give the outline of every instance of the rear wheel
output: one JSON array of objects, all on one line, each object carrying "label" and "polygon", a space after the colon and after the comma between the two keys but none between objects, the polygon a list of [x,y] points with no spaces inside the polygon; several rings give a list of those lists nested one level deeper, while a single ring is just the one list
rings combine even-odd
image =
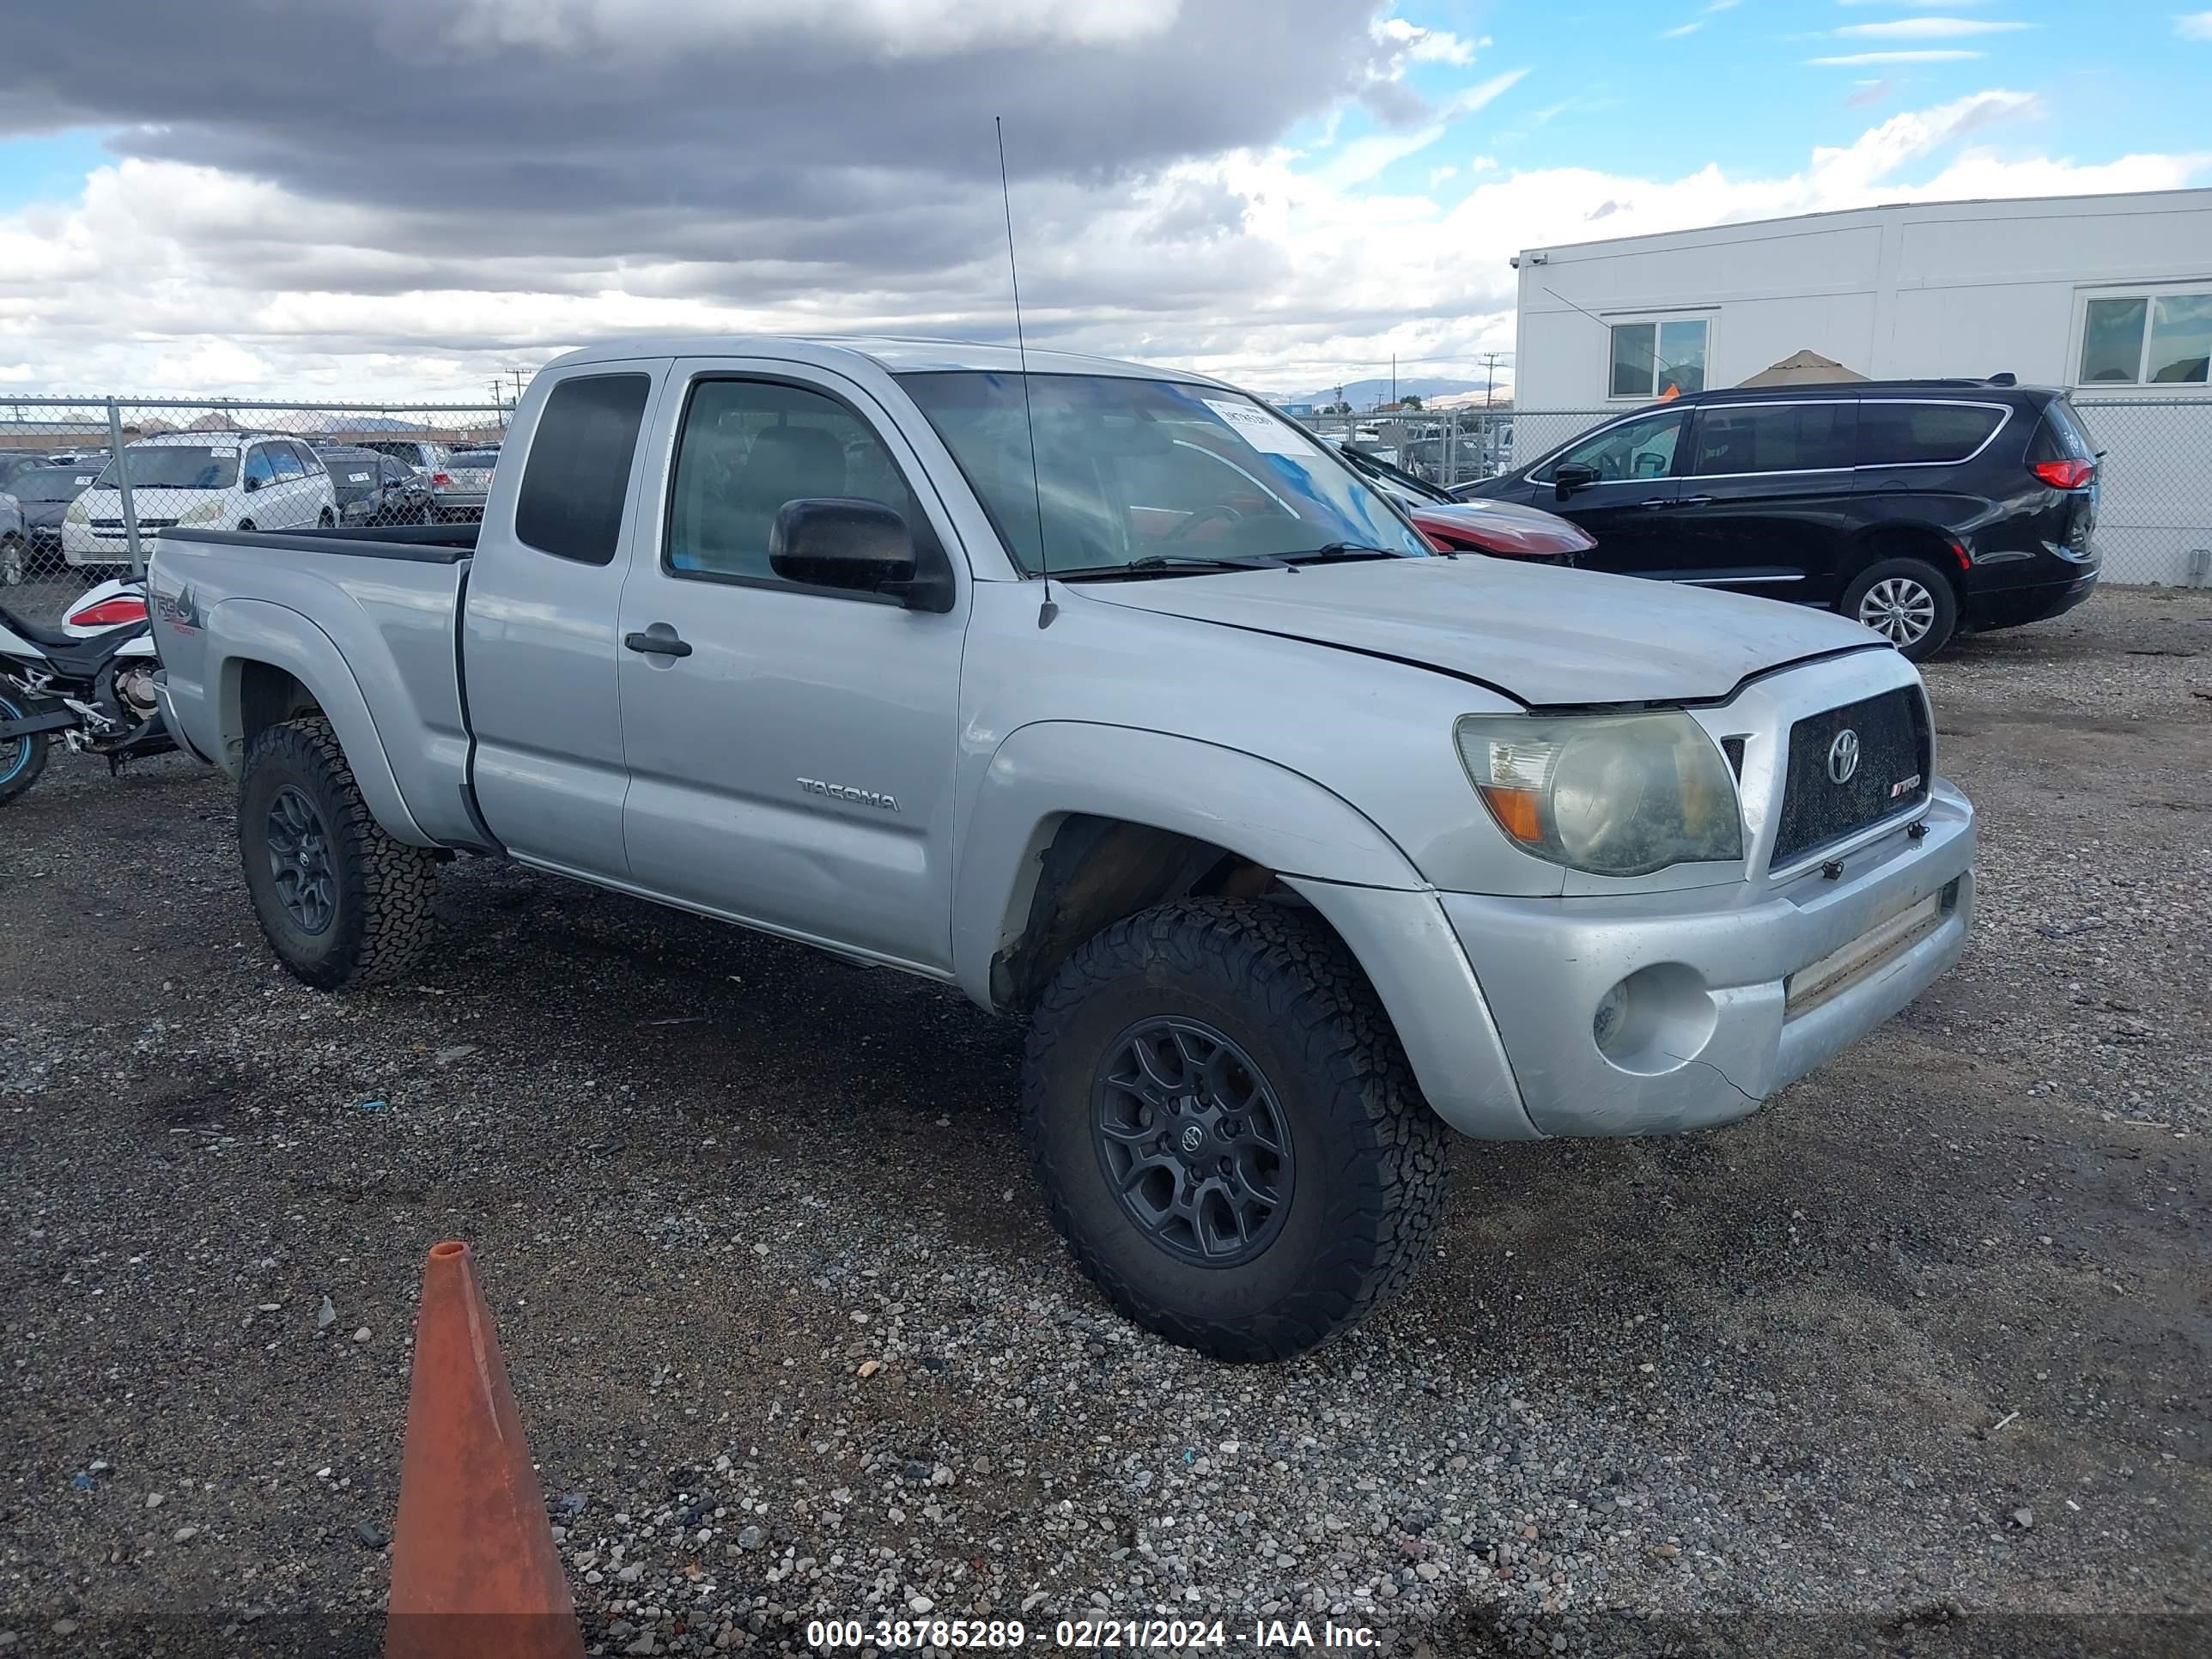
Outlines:
[{"label": "rear wheel", "polygon": [[240,787],[238,827],[244,873],[258,918],[276,956],[294,975],[319,989],[342,989],[387,981],[410,967],[431,936],[435,854],[398,842],[375,823],[328,720],[316,715],[274,725],[258,734],[248,752]]},{"label": "rear wheel", "polygon": [[1218,1358],[1244,1362],[1284,1358],[1313,1347],[1362,1317],[1409,1278],[1441,1213],[1448,1131],[1420,1097],[1385,1014],[1349,952],[1315,918],[1262,903],[1212,901],[1167,905],[1117,923],[1077,950],[1048,988],[1035,1015],[1024,1073],[1025,1132],[1054,1220],[1084,1272],[1122,1314],[1150,1330]]},{"label": "rear wheel", "polygon": [[1948,642],[1955,629],[1958,613],[1957,599],[1948,579],[1937,568],[1918,559],[1895,558],[1881,561],[1862,574],[1846,592],[1839,608],[1847,615],[1883,635],[1908,659],[1917,663],[1933,656]]},{"label": "rear wheel", "polygon": [[[0,805],[6,805],[31,788],[42,772],[47,758],[49,734],[42,732],[0,741]],[[0,694],[0,721],[11,721],[23,718],[24,711],[21,704],[4,694]]]}]

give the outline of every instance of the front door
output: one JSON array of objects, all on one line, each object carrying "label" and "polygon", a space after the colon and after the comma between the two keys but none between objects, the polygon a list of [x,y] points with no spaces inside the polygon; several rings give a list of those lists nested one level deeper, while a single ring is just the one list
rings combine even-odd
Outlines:
[{"label": "front door", "polygon": [[[1674,473],[1687,413],[1680,410],[1661,410],[1601,429],[1574,443],[1531,473],[1528,502],[1570,519],[1595,538],[1598,545],[1577,557],[1577,565],[1604,571],[1644,575],[1661,574],[1678,560],[1670,513],[1679,490]],[[1561,497],[1555,476],[1561,467],[1585,467],[1596,474],[1595,481],[1575,484]]]},{"label": "front door", "polygon": [[1680,562],[1674,579],[1786,599],[1828,604],[1838,591],[1838,574],[1853,530],[1856,401],[1848,398],[1703,406],[1698,410],[1674,517]]},{"label": "front door", "polygon": [[770,532],[785,502],[809,497],[866,498],[894,507],[939,558],[957,545],[905,440],[866,391],[832,372],[790,364],[679,363],[689,387],[665,400],[654,453],[673,458],[655,541],[641,543],[621,602],[619,688],[629,785],[623,827],[632,880],[654,894],[769,928],[931,970],[949,969],[951,830],[960,665],[967,606],[964,562],[952,555],[957,598],[949,613],[907,609],[888,596],[807,585],[781,576],[770,565]]}]

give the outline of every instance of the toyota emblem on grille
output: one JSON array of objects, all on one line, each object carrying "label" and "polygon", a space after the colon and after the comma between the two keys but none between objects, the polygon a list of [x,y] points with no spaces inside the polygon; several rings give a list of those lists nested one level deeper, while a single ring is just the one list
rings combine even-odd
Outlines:
[{"label": "toyota emblem on grille", "polygon": [[1859,764],[1861,750],[1860,740],[1855,730],[1847,728],[1838,733],[1831,744],[1826,758],[1826,769],[1832,781],[1838,785],[1847,783],[1854,775]]}]

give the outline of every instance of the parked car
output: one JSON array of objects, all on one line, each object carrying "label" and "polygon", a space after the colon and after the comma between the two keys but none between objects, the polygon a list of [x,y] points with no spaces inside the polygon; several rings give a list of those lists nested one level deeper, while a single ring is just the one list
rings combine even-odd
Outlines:
[{"label": "parked car", "polygon": [[1593,538],[1573,522],[1537,507],[1502,501],[1459,501],[1443,489],[1346,444],[1337,446],[1349,465],[1403,505],[1417,526],[1443,550],[1477,552],[1571,564],[1595,544]]},{"label": "parked car", "polygon": [[532,382],[482,526],[250,538],[191,529],[160,537],[149,577],[170,726],[194,752],[234,772],[247,894],[276,959],[307,984],[331,989],[419,974],[442,858],[497,855],[925,977],[1030,1023],[1023,1084],[1027,1145],[1055,1223],[1104,1297],[1150,1329],[1227,1359],[1295,1354],[1358,1319],[1431,1255],[1451,1127],[1491,1139],[1672,1133],[1734,1121],[1896,1012],[1958,957],[1973,908],[1974,811],[1933,769],[1933,719],[1917,671],[1882,641],[1844,619],[1718,593],[1505,560],[1437,557],[1394,504],[1328,447],[1233,386],[1185,372],[941,342],[637,341],[561,357]]},{"label": "parked car", "polygon": [[34,468],[50,464],[51,458],[44,452],[20,451],[0,451],[0,491],[9,490],[14,478]]},{"label": "parked car", "polygon": [[[143,550],[154,532],[183,526],[264,532],[337,524],[337,506],[330,475],[305,442],[264,434],[179,432],[141,440],[126,446],[121,459],[127,463]],[[63,552],[69,563],[80,566],[116,565],[130,559],[117,462],[112,459],[63,514]]]},{"label": "parked car", "polygon": [[319,452],[331,480],[341,523],[379,526],[428,524],[433,522],[434,492],[429,482],[417,476],[409,465],[393,457],[358,446],[323,446]]},{"label": "parked car", "polygon": [[1957,630],[2012,626],[2056,616],[2087,598],[2096,585],[2097,453],[2065,393],[1995,380],[1909,381],[1706,392],[1626,414],[1577,436],[1521,470],[1465,488],[1462,496],[1540,504],[1580,524],[1600,544],[1583,562],[1608,571],[1759,593],[1836,609],[1876,629],[1917,662],[1938,652]]},{"label": "parked car", "polygon": [[0,492],[0,585],[13,586],[20,584],[27,574],[31,550],[23,509],[17,497],[10,493]]},{"label": "parked car", "polygon": [[406,465],[418,476],[427,479],[444,465],[449,453],[446,446],[430,441],[385,439],[364,439],[358,441],[358,447],[391,456]]},{"label": "parked car", "polygon": [[452,452],[442,467],[431,475],[435,514],[441,520],[458,522],[480,520],[498,459],[497,451],[473,449]]},{"label": "parked car", "polygon": [[18,473],[6,488],[21,504],[23,518],[23,535],[32,555],[59,556],[62,550],[62,523],[67,508],[92,483],[97,472],[77,465],[48,465],[37,466]]}]

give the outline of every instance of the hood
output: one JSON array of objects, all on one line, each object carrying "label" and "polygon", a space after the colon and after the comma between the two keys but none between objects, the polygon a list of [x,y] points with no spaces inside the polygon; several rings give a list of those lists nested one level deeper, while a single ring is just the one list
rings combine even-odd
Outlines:
[{"label": "hood", "polygon": [[27,526],[40,527],[55,527],[61,524],[70,503],[67,501],[33,501],[21,503],[22,516]]},{"label": "hood", "polygon": [[1263,632],[1421,664],[1491,685],[1529,706],[1724,701],[1746,678],[1796,660],[1860,648],[1891,648],[1870,630],[1828,611],[1643,579],[1488,557],[1382,561],[1139,580],[1071,584],[1071,590],[1109,605]]},{"label": "hood", "polygon": [[1596,545],[1595,538],[1569,520],[1533,507],[1501,501],[1479,500],[1450,503],[1419,502],[1409,506],[1409,512],[1419,527],[1505,556],[1556,555],[1583,551]]}]

